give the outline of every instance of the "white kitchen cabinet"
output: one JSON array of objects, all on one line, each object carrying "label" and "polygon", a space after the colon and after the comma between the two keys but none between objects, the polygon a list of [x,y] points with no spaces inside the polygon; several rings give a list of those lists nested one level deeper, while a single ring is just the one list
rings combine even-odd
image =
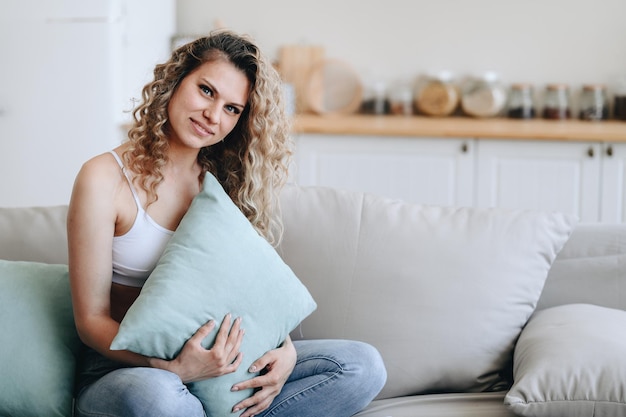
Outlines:
[{"label": "white kitchen cabinet", "polygon": [[121,124],[129,117],[123,110],[130,110],[131,97],[137,97],[141,86],[130,87],[152,70],[154,63],[168,51],[175,24],[175,0],[3,0],[0,4],[0,52],[4,58],[0,69],[0,206],[56,205],[68,203],[75,175],[84,161],[119,144],[123,137]]},{"label": "white kitchen cabinet", "polygon": [[292,180],[302,185],[322,185],[357,191],[363,191],[416,203],[455,206],[518,208],[561,211],[575,214],[584,222],[626,222],[626,143],[606,144],[597,142],[484,139],[463,139],[313,134],[306,133],[296,136],[295,165],[291,171]]},{"label": "white kitchen cabinet", "polygon": [[291,169],[292,180],[301,185],[319,185],[373,193],[383,196],[423,204],[430,204],[450,206],[467,206],[472,204],[474,180],[474,142],[470,139],[390,137],[301,134],[296,137],[295,166]]},{"label": "white kitchen cabinet", "polygon": [[602,145],[602,188],[601,211],[601,221],[607,223],[613,223],[626,222],[626,144],[607,143]]},{"label": "white kitchen cabinet", "polygon": [[483,207],[522,208],[561,211],[576,214],[582,221],[597,222],[601,218],[599,209],[601,176],[601,147],[600,143],[527,141],[487,140],[480,140],[477,145],[476,206]]}]

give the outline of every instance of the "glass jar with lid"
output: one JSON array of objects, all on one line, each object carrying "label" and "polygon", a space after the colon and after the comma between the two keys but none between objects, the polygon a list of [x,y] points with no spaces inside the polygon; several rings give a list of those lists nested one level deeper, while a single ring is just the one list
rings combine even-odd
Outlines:
[{"label": "glass jar with lid", "polygon": [[626,75],[618,80],[615,87],[614,96],[614,115],[615,119],[622,120],[626,120]]},{"label": "glass jar with lid", "polygon": [[447,116],[453,113],[458,106],[460,95],[452,73],[447,71],[442,71],[438,73],[427,75],[418,87],[414,98],[415,106],[420,113],[430,116]]},{"label": "glass jar with lid", "polygon": [[390,114],[395,115],[409,116],[412,115],[414,111],[413,106],[413,88],[409,82],[401,81],[402,82],[397,82],[391,85],[389,89],[389,94]]},{"label": "glass jar with lid", "polygon": [[361,112],[367,114],[380,115],[389,114],[389,101],[387,95],[387,86],[385,82],[381,80],[377,80],[366,86],[363,96],[363,100],[361,106]]},{"label": "glass jar with lid", "polygon": [[569,119],[571,115],[570,110],[570,99],[569,86],[566,84],[558,83],[556,84],[548,84],[546,87],[544,97],[543,118],[556,120],[563,119]]},{"label": "glass jar with lid", "polygon": [[507,109],[507,115],[509,118],[522,119],[529,119],[535,117],[535,109],[533,93],[533,88],[531,84],[523,83],[511,84]]},{"label": "glass jar with lid", "polygon": [[580,120],[603,120],[608,119],[609,115],[607,92],[606,91],[606,86],[599,84],[586,84],[588,85],[583,85],[580,97]]},{"label": "glass jar with lid", "polygon": [[505,109],[507,98],[507,92],[505,86],[501,83],[497,74],[493,72],[489,72],[480,77],[471,78],[465,86],[462,93],[461,104],[463,110],[467,115],[475,117],[493,117],[498,115]]}]

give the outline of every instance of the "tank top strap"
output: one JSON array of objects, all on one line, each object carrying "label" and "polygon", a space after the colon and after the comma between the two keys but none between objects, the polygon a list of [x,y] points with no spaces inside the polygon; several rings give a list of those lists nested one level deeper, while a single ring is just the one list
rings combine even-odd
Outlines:
[{"label": "tank top strap", "polygon": [[121,159],[117,153],[113,150],[109,151],[114,157],[121,169],[129,185],[130,190],[136,202],[137,206],[139,210],[143,210],[141,203],[141,202],[135,189],[124,165]]}]

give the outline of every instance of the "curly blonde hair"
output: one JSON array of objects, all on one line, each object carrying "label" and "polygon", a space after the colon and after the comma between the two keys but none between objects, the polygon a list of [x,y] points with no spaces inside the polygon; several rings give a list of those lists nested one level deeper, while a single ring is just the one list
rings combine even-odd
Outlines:
[{"label": "curly blonde hair", "polygon": [[158,200],[157,187],[163,180],[163,169],[167,160],[169,126],[167,108],[172,95],[186,76],[204,63],[219,60],[227,60],[246,75],[250,83],[249,100],[236,125],[224,141],[201,149],[197,158],[203,173],[207,171],[215,176],[233,201],[249,220],[257,231],[275,246],[279,243],[283,228],[279,216],[278,193],[286,181],[288,166],[292,153],[288,119],[285,113],[281,80],[277,72],[248,37],[228,31],[218,31],[182,46],[175,50],[168,61],[155,67],[153,80],[142,89],[142,101],[133,112],[134,124],[128,133],[129,146],[123,157],[127,165],[139,178],[139,184],[149,195],[148,205]]}]

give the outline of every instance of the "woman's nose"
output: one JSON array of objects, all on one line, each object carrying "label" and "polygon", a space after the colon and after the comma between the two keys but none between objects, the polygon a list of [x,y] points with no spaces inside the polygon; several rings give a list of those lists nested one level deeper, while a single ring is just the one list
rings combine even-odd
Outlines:
[{"label": "woman's nose", "polygon": [[215,124],[219,123],[219,111],[216,106],[209,106],[203,111],[203,115],[207,120],[210,124]]}]

